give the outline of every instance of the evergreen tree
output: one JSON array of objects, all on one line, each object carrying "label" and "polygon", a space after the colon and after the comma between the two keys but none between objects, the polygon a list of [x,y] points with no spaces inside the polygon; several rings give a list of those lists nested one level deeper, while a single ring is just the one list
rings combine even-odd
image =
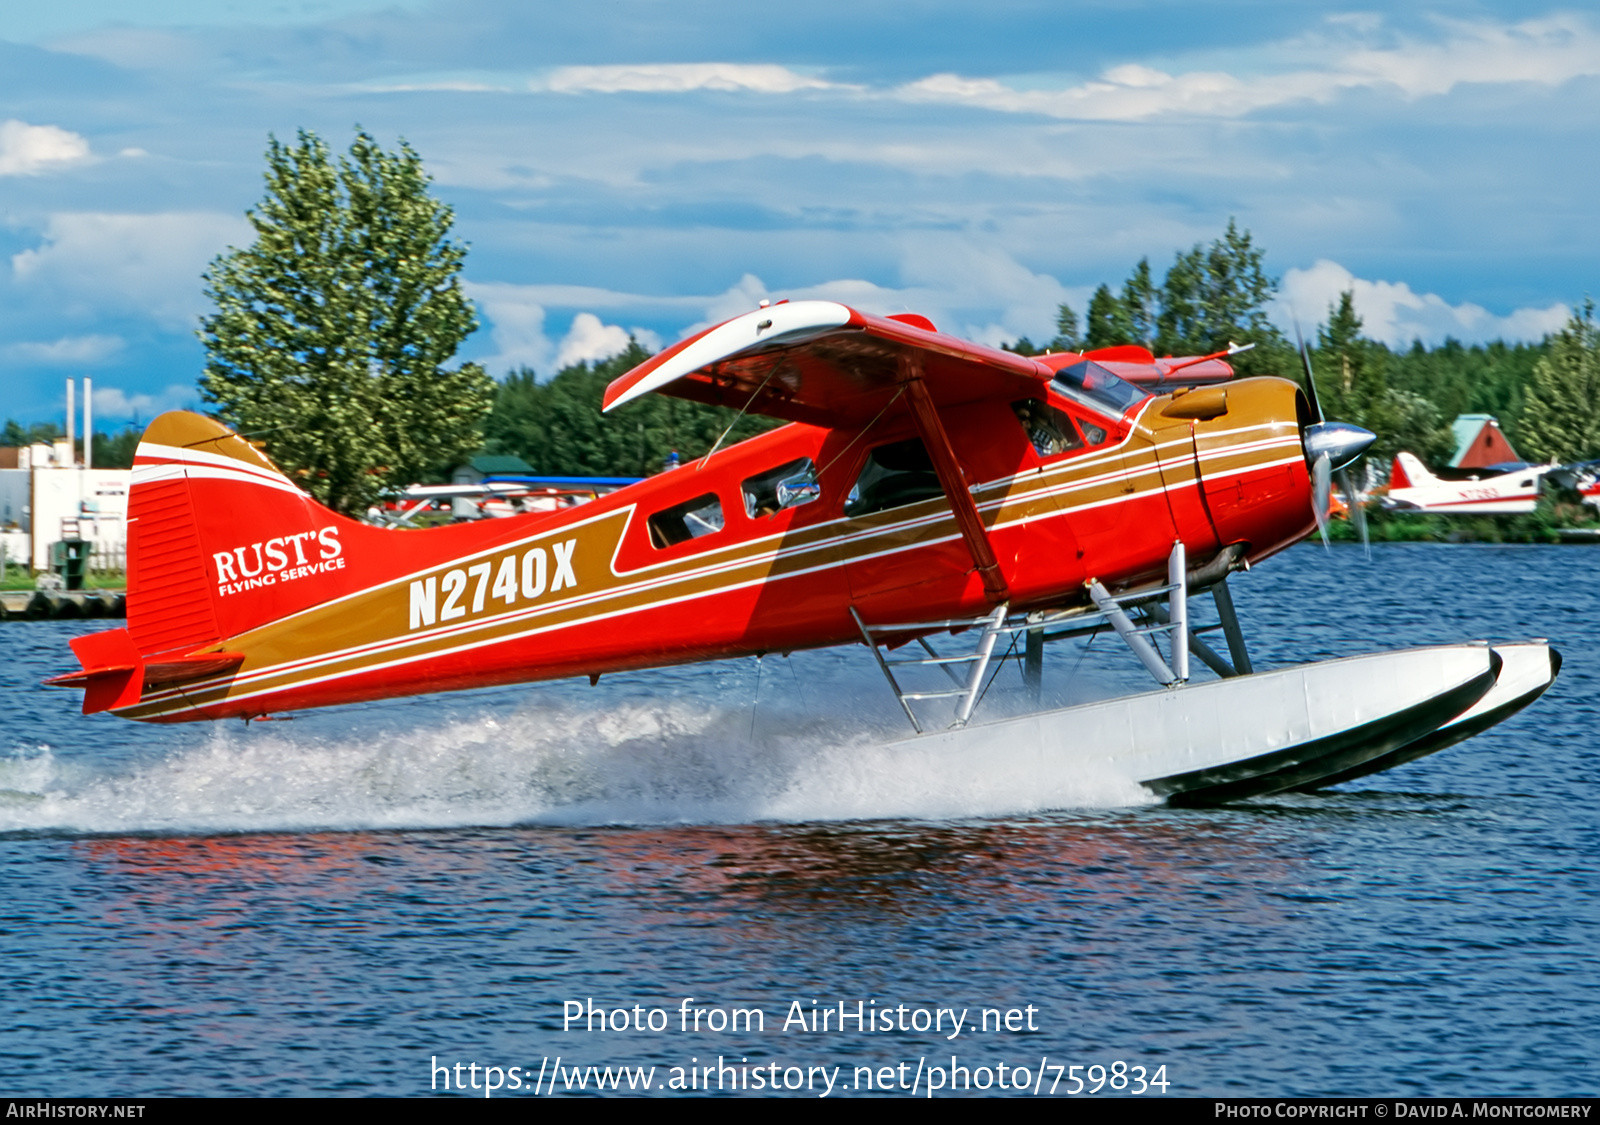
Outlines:
[{"label": "evergreen tree", "polygon": [[1383,344],[1364,338],[1361,331],[1364,324],[1354,308],[1353,291],[1346,290],[1331,308],[1327,324],[1318,330],[1318,345],[1312,357],[1319,399],[1327,419],[1348,422],[1371,430],[1377,437],[1367,456],[1373,463],[1385,467],[1399,450],[1411,451],[1427,463],[1439,464],[1452,454],[1455,440],[1445,418],[1431,402],[1421,396],[1390,387],[1385,377],[1390,353]]},{"label": "evergreen tree", "polygon": [[1248,231],[1240,231],[1232,218],[1223,236],[1207,247],[1200,244],[1177,255],[1160,288],[1154,350],[1159,354],[1194,355],[1223,351],[1231,343],[1255,342],[1258,346],[1233,362],[1241,375],[1294,371],[1293,356],[1282,336],[1266,317],[1266,306],[1277,291],[1277,281],[1263,272],[1264,251],[1254,246]]},{"label": "evergreen tree", "polygon": [[501,385],[486,428],[488,452],[519,455],[543,475],[645,476],[661,470],[668,454],[677,451],[684,465],[708,452],[726,430],[723,448],[776,426],[777,420],[658,394],[645,395],[611,414],[600,413],[605,386],[649,357],[650,353],[633,340],[625,351],[605,361],[569,365],[543,384],[526,368],[510,375]]},{"label": "evergreen tree", "polygon": [[293,147],[269,140],[265,198],[248,216],[257,236],[252,247],[227,251],[205,273],[206,293],[218,310],[201,322],[208,360],[200,389],[222,418],[248,435],[258,435],[278,464],[320,501],[344,513],[360,513],[388,487],[423,479],[476,450],[494,394],[494,382],[477,365],[445,366],[478,322],[458,280],[466,248],[448,239],[453,211],[431,197],[420,157],[403,141],[397,154],[384,151],[366,132],[358,132],[348,155],[333,161],[323,140],[304,130]]},{"label": "evergreen tree", "polygon": [[1313,364],[1318,382],[1317,390],[1325,414],[1330,418],[1362,424],[1359,420],[1373,413],[1387,388],[1383,375],[1385,348],[1361,337],[1363,322],[1354,309],[1353,292],[1347,289],[1330,309],[1328,323],[1319,329]]},{"label": "evergreen tree", "polygon": [[93,463],[96,468],[113,469],[132,469],[135,453],[142,434],[140,428],[128,427],[115,434],[95,433],[93,437]]},{"label": "evergreen tree", "polygon": [[1148,258],[1142,258],[1124,284],[1120,297],[1125,328],[1128,334],[1126,342],[1152,348],[1156,341],[1159,309],[1159,293],[1153,283]]},{"label": "evergreen tree", "polygon": [[1498,418],[1509,440],[1523,453],[1519,422],[1524,412],[1524,390],[1531,382],[1536,364],[1549,353],[1549,342],[1508,344],[1502,341],[1467,346],[1451,337],[1432,350],[1416,340],[1408,350],[1389,355],[1389,382],[1392,387],[1414,393],[1434,403],[1447,420],[1463,413],[1488,413]]},{"label": "evergreen tree", "polygon": [[65,435],[64,430],[53,423],[36,423],[26,426],[21,425],[13,419],[8,419],[0,436],[0,445],[11,447],[20,447],[42,442],[48,444]]},{"label": "evergreen tree", "polygon": [[1093,294],[1087,309],[1085,337],[1084,345],[1086,350],[1093,350],[1129,342],[1130,329],[1125,312],[1120,301],[1107,285],[1102,284]]},{"label": "evergreen tree", "polygon": [[1526,394],[1526,403],[1520,422],[1520,434],[1527,455],[1568,461],[1600,458],[1600,332],[1594,320],[1594,301],[1586,300],[1573,314],[1564,330],[1550,340],[1549,354],[1536,363]]},{"label": "evergreen tree", "polygon": [[1078,352],[1084,346],[1077,313],[1065,302],[1058,307],[1057,333],[1048,346],[1048,350]]}]

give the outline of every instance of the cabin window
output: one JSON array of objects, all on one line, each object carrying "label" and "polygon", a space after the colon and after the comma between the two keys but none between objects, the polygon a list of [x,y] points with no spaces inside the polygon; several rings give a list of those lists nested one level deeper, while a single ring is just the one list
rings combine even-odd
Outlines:
[{"label": "cabin window", "polygon": [[1074,416],[1082,433],[1088,444],[1092,446],[1100,444],[1106,440],[1107,434],[1105,429],[1079,416]]},{"label": "cabin window", "polygon": [[1063,393],[1086,401],[1090,404],[1107,409],[1119,418],[1128,408],[1148,398],[1148,392],[1120,378],[1099,364],[1092,361],[1085,361],[1057,372],[1051,385]]},{"label": "cabin window", "polygon": [[800,458],[743,481],[742,490],[746,513],[751,519],[774,515],[783,510],[809,503],[820,498],[821,492],[814,463],[810,458]]},{"label": "cabin window", "polygon": [[654,514],[647,521],[651,542],[656,548],[664,548],[720,531],[724,528],[723,509],[716,494],[706,494]]},{"label": "cabin window", "polygon": [[844,510],[847,516],[856,517],[940,496],[944,493],[922,440],[914,438],[909,440],[876,447],[869,453],[866,463],[847,497]]},{"label": "cabin window", "polygon": [[1026,399],[1011,405],[1030,443],[1041,458],[1050,457],[1084,447],[1084,442],[1070,417],[1040,400]]}]

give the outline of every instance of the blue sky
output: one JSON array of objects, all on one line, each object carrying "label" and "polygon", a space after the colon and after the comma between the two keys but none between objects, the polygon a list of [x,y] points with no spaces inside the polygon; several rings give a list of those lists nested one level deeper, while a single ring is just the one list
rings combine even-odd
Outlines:
[{"label": "blue sky", "polygon": [[470,250],[465,275],[484,325],[462,351],[498,376],[523,363],[548,376],[563,362],[612,354],[631,332],[656,345],[775,297],[830,296],[875,312],[920,311],[948,330],[988,342],[1050,335],[1057,303],[1083,304],[1099,282],[1119,283],[1142,255],[1161,273],[1176,250],[1217,237],[1231,216],[1252,232],[1283,285],[1283,317],[1314,323],[1341,289],[1352,286],[1371,335],[1393,342],[1541,338],[1594,286],[1600,239],[1592,186],[1600,180],[1600,13],[1489,2],[1366,6],[1232,2],[811,3],[800,5],[622,0],[586,6],[506,0],[264,0],[103,0],[31,8],[10,0],[0,39],[0,417],[59,420],[64,377],[92,375],[102,427],[191,403],[204,356],[193,332],[206,307],[200,275],[214,255],[251,237],[242,214],[259,200],[266,138],[310,128],[343,149],[359,123],[388,145],[404,136],[422,155]]}]

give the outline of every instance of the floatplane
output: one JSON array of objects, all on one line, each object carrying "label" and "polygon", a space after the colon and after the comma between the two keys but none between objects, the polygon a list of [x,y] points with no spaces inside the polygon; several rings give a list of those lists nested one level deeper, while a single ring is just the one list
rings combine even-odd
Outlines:
[{"label": "floatplane", "polygon": [[1394,459],[1386,492],[1381,498],[1382,505],[1389,510],[1406,513],[1493,515],[1526,514],[1534,511],[1539,501],[1542,479],[1557,467],[1519,462],[1465,470],[1430,471],[1413,453],[1400,451]]},{"label": "floatplane", "polygon": [[[982,772],[982,747],[997,736],[1054,771],[1108,760],[1168,800],[1215,801],[1316,787],[1401,763],[1478,732],[1534,699],[1552,682],[1560,659],[1545,643],[1449,645],[1254,671],[1227,580],[1306,537],[1326,517],[1332,472],[1362,453],[1373,435],[1322,417],[1315,395],[1282,378],[1235,378],[1227,353],[1159,362],[1141,347],[1027,357],[943,334],[920,315],[873,316],[827,300],[764,304],[666,349],[609,385],[604,410],[660,393],[774,417],[788,424],[575,507],[419,530],[386,529],[340,517],[309,498],[253,444],[215,420],[179,411],[156,418],[138,445],[130,504],[128,625],[71,641],[83,669],[49,681],[85,689],[83,709],[151,722],[254,718],[334,704],[856,643],[869,647],[916,734],[895,746],[912,761],[951,758]],[[973,723],[975,707],[1010,650],[1036,690],[1047,643],[1100,631],[1120,637],[1154,686],[1113,700]],[[1191,617],[1190,600],[1209,593],[1227,655],[1212,647]],[[1193,681],[1191,657],[1219,678]]]}]

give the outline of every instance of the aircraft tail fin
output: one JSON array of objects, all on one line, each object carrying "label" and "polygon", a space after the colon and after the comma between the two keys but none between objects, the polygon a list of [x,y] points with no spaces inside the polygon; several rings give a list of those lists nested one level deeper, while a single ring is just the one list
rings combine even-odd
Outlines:
[{"label": "aircraft tail fin", "polygon": [[71,642],[84,670],[51,682],[85,688],[84,713],[133,706],[144,689],[217,675],[239,665],[244,657],[224,650],[223,641],[350,591],[355,577],[345,566],[344,541],[363,532],[382,534],[329,511],[299,489],[258,449],[217,421],[192,413],[170,412],[153,420],[136,450],[128,517],[127,629],[90,635]]},{"label": "aircraft tail fin", "polygon": [[1391,488],[1408,488],[1437,483],[1438,479],[1416,456],[1408,452],[1402,451],[1397,453],[1392,464],[1389,484]]}]

